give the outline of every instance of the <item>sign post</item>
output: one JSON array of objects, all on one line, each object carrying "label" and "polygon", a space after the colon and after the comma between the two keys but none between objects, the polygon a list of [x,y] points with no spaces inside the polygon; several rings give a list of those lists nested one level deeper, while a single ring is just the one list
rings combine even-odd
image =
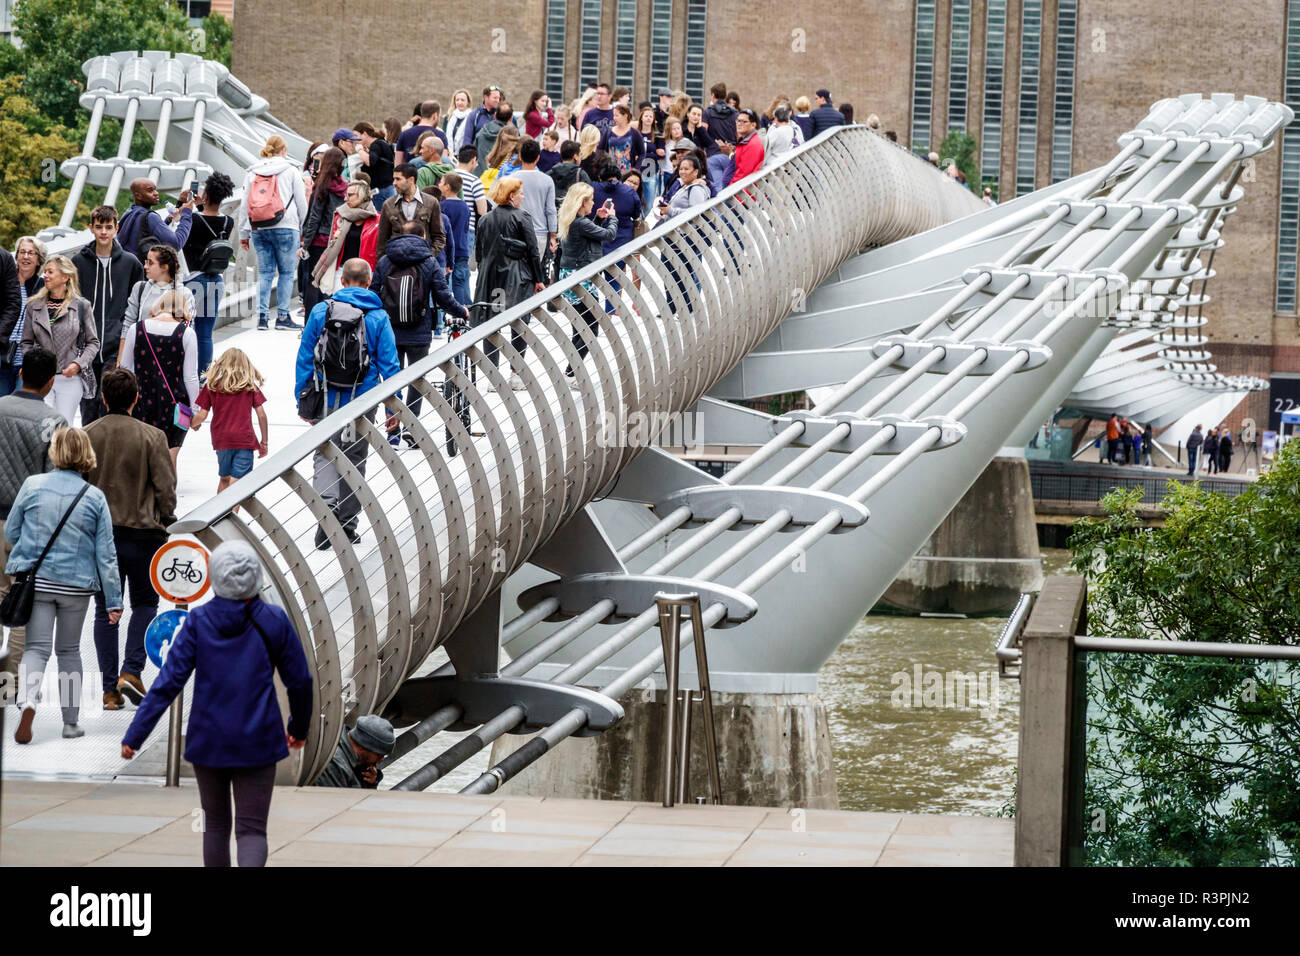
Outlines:
[{"label": "sign post", "polygon": [[[151,584],[160,596],[176,605],[176,610],[159,615],[151,625],[146,637],[146,648],[155,665],[161,668],[167,652],[175,635],[188,613],[188,605],[201,599],[209,589],[208,550],[196,541],[179,539],[165,543],[155,554],[150,565]],[[167,787],[179,787],[183,722],[183,693],[179,693],[170,706],[165,783]]]}]

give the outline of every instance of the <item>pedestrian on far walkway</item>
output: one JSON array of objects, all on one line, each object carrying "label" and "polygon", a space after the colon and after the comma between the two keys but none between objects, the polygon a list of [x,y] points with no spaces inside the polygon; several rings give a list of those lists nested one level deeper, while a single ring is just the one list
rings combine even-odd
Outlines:
[{"label": "pedestrian on far walkway", "polygon": [[1197,455],[1205,440],[1202,434],[1202,426],[1198,423],[1186,441],[1186,445],[1188,453],[1188,476],[1195,475]]},{"label": "pedestrian on far walkway", "polygon": [[[194,673],[195,684],[185,741],[185,757],[194,767],[204,817],[203,856],[205,867],[230,867],[231,801],[233,793],[237,863],[242,867],[264,866],[268,854],[267,823],[277,763],[304,744],[310,728],[313,680],[299,639],[284,610],[260,599],[263,575],[256,552],[244,541],[230,541],[215,547],[208,564],[214,599],[191,610],[171,645],[163,667],[122,740],[122,759],[131,759],[142,746],[158,720]],[[291,713],[286,732],[273,678],[277,672],[286,690]]]}]

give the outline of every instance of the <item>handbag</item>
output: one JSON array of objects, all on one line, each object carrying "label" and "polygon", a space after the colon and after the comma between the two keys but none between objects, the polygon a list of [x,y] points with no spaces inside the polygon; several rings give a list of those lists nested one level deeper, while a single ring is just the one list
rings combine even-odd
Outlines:
[{"label": "handbag", "polygon": [[651,229],[651,225],[646,219],[639,219],[635,221],[633,228],[633,238],[645,235]]},{"label": "handbag", "polygon": [[324,406],[325,392],[314,375],[299,393],[297,399],[299,417],[313,423],[319,422],[324,416]]},{"label": "handbag", "polygon": [[174,405],[173,414],[173,426],[182,429],[188,429],[191,425],[193,412],[191,406],[177,402],[171,389],[166,375],[157,356],[146,328],[142,321],[137,332],[144,336],[152,354],[164,385]]},{"label": "handbag", "polygon": [[13,575],[13,584],[0,605],[0,624],[13,628],[25,626],[30,621],[34,600],[36,574],[49,552],[55,540],[82,498],[90,488],[89,483],[85,483],[63,515],[46,545],[32,568]]}]

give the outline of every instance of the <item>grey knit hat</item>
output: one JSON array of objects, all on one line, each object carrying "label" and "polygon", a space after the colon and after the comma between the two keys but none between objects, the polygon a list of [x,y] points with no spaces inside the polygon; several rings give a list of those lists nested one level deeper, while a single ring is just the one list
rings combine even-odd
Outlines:
[{"label": "grey knit hat", "polygon": [[390,721],[375,715],[359,717],[350,733],[351,739],[357,746],[385,757],[392,752],[395,742],[395,734]]},{"label": "grey knit hat", "polygon": [[256,596],[262,586],[263,574],[256,552],[248,543],[240,541],[227,541],[212,550],[209,562],[209,570],[212,587],[217,596],[233,600],[248,600]]}]

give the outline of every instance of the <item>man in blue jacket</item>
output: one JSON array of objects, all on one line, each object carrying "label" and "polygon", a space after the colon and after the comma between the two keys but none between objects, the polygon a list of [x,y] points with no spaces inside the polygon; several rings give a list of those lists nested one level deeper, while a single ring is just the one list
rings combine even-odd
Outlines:
[{"label": "man in blue jacket", "polygon": [[130,187],[133,203],[122,216],[118,229],[117,238],[122,248],[143,262],[144,256],[140,250],[142,241],[149,239],[149,246],[155,242],[171,246],[179,251],[184,247],[192,226],[195,201],[188,190],[180,195],[181,210],[179,223],[174,231],[168,227],[161,216],[152,209],[160,200],[158,186],[150,180],[142,178],[132,181]]},{"label": "man in blue jacket", "polygon": [[[392,325],[378,295],[369,288],[372,278],[370,266],[364,259],[354,258],[343,264],[342,287],[328,299],[315,305],[307,319],[297,358],[295,395],[299,397],[312,381],[325,384],[325,416],[397,374],[400,368]],[[339,521],[350,541],[356,544],[361,538],[356,530],[361,503],[343,480],[337,469],[318,451],[314,457],[313,486]],[[326,333],[327,318],[337,327],[351,317],[363,322],[367,364],[359,383],[348,387],[337,387],[328,353],[341,342],[335,332]],[[364,477],[368,445],[354,424],[350,423],[330,439]],[[318,528],[315,541],[317,550],[328,550],[329,544],[324,528]],[[317,362],[317,345],[324,339],[326,357],[323,365]]]},{"label": "man in blue jacket", "polygon": [[828,129],[844,124],[844,117],[833,105],[830,92],[826,89],[820,89],[816,91],[817,107],[811,114],[809,139]]}]

